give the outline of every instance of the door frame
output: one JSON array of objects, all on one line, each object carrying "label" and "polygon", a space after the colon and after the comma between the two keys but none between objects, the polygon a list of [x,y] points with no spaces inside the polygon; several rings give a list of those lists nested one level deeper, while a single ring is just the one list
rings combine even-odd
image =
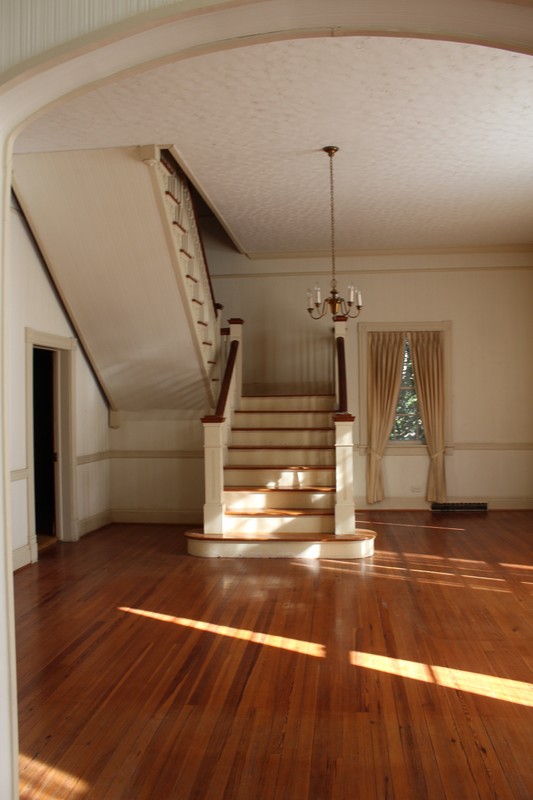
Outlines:
[{"label": "door frame", "polygon": [[59,541],[77,541],[79,537],[76,524],[76,492],[75,469],[76,464],[75,423],[75,365],[77,345],[76,339],[26,328],[26,447],[28,471],[28,520],[29,540],[32,562],[38,561],[38,552],[35,521],[35,500],[33,402],[33,348],[52,350],[54,370],[53,381],[54,448],[57,455],[55,466],[56,536]]}]

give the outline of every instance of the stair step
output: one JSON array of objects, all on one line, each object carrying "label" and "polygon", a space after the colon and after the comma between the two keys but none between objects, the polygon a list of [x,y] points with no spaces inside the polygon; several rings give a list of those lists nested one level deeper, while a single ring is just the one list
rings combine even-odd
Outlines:
[{"label": "stair step", "polygon": [[307,532],[311,534],[324,533],[334,533],[334,515],[333,510],[284,509],[270,509],[241,509],[237,511],[226,511],[224,519],[225,533],[303,533]]},{"label": "stair step", "polygon": [[227,491],[236,492],[244,492],[248,494],[252,492],[266,494],[273,496],[278,493],[293,494],[303,497],[305,493],[330,493],[335,492],[335,487],[331,485],[320,486],[316,485],[301,487],[276,487],[244,485],[243,486],[233,485]]},{"label": "stair step", "polygon": [[371,556],[374,551],[374,540],[376,534],[372,531],[361,529],[350,535],[336,536],[331,534],[289,533],[272,533],[226,534],[207,536],[198,531],[190,531],[186,533],[189,554],[201,557],[247,557],[258,558],[353,559]]},{"label": "stair step", "polygon": [[284,396],[278,395],[258,395],[256,396],[246,396],[241,398],[241,409],[246,411],[251,410],[269,410],[273,409],[290,410],[314,410],[333,411],[335,404],[335,395],[288,395]]},{"label": "stair step", "polygon": [[309,518],[317,516],[324,517],[332,516],[333,513],[332,509],[320,509],[312,510],[303,507],[293,508],[281,507],[279,508],[267,507],[259,509],[250,507],[248,508],[241,508],[235,511],[227,510],[226,514],[230,516],[267,517],[277,518],[286,516],[289,517],[304,517]]},{"label": "stair step", "polygon": [[287,447],[273,446],[257,447],[235,446],[228,447],[228,465],[261,465],[266,466],[284,464],[290,467],[296,468],[307,465],[334,465],[335,459],[335,451],[333,447],[322,446],[318,447]]},{"label": "stair step", "polygon": [[309,510],[322,509],[332,509],[335,497],[335,493],[333,487],[329,487],[324,491],[293,489],[282,490],[278,489],[261,489],[245,488],[240,490],[232,489],[224,489],[224,500],[227,511],[236,512],[243,509],[255,509],[259,510],[267,508],[271,509],[300,508]]},{"label": "stair step", "polygon": [[226,489],[231,489],[235,486],[242,488],[249,485],[253,489],[259,486],[269,489],[297,489],[310,488],[314,486],[328,486],[335,488],[335,467],[331,465],[316,465],[295,467],[275,465],[266,466],[262,465],[226,465],[224,469],[224,483]]},{"label": "stair step", "polygon": [[274,409],[259,411],[246,411],[242,409],[234,412],[234,422],[238,428],[259,428],[264,427],[287,428],[300,428],[331,427],[332,411],[302,410],[290,410]]},{"label": "stair step", "polygon": [[231,428],[231,447],[243,446],[248,447],[265,447],[274,446],[283,447],[290,446],[321,447],[334,446],[335,430],[330,428]]}]

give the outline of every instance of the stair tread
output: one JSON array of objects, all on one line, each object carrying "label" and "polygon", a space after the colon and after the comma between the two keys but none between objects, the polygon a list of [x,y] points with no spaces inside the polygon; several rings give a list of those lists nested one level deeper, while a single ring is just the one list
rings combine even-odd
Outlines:
[{"label": "stair tread", "polygon": [[335,448],[330,445],[302,445],[297,444],[293,445],[231,445],[227,448],[230,450],[332,450]]},{"label": "stair tread", "polygon": [[300,465],[290,464],[225,464],[223,469],[266,469],[270,470],[275,469],[293,470],[296,472],[307,472],[310,470],[324,469],[335,470],[335,464],[305,464]]},{"label": "stair tread", "polygon": [[280,517],[319,516],[333,516],[334,512],[332,509],[282,508],[266,508],[258,509],[248,508],[250,509],[243,508],[239,509],[227,509],[224,515],[231,516],[262,517]]},{"label": "stair tread", "polygon": [[271,431],[287,433],[296,432],[307,432],[311,431],[330,432],[334,432],[335,428],[330,426],[328,427],[274,427],[259,427],[232,427],[231,431],[246,432],[252,432]]},{"label": "stair tread", "polygon": [[284,492],[291,492],[295,493],[302,492],[307,493],[330,492],[335,492],[335,486],[316,486],[294,487],[276,487],[254,486],[224,486],[225,491],[254,493],[265,492],[263,493]]},{"label": "stair tread", "polygon": [[187,531],[185,535],[189,538],[211,540],[240,541],[256,540],[261,541],[269,540],[274,541],[282,540],[293,541],[325,542],[330,541],[362,541],[376,538],[375,532],[363,529],[357,530],[352,534],[344,534],[340,535],[331,533],[288,533],[264,532],[266,533],[253,532],[214,534],[207,535],[200,531]]},{"label": "stair tread", "polygon": [[335,409],[290,409],[268,408],[260,408],[256,409],[237,409],[233,412],[236,414],[323,414],[331,414],[335,413]]}]

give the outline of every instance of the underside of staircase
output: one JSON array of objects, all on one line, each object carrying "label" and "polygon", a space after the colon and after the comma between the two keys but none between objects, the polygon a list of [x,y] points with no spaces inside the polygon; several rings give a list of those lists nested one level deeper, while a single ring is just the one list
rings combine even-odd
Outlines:
[{"label": "underside of staircase", "polygon": [[223,532],[217,534],[194,531],[187,532],[189,554],[208,557],[337,558],[351,559],[372,555],[375,534],[367,530],[355,530],[355,516],[352,534],[335,535],[335,509],[336,487],[334,407],[334,395],[312,395],[268,396],[242,397],[239,410],[234,411],[232,427],[230,431],[223,481]]}]

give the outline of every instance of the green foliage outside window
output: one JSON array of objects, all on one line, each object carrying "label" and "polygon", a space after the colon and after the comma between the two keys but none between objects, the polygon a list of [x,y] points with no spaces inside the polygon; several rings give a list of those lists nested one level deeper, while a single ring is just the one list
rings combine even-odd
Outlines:
[{"label": "green foliage outside window", "polygon": [[395,418],[390,436],[390,441],[425,443],[425,436],[417,400],[414,375],[408,339],[406,338],[401,382]]}]

